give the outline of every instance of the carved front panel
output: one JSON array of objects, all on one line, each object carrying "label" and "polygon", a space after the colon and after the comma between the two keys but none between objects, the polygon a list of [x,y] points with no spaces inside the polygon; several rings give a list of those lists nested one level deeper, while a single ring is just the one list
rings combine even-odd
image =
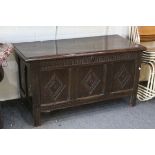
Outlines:
[{"label": "carved front panel", "polygon": [[112,73],[111,93],[112,92],[116,92],[118,91],[131,89],[133,88],[134,80],[135,69],[135,65],[134,61],[130,61],[126,62],[118,62],[113,64]]},{"label": "carved front panel", "polygon": [[76,91],[77,97],[78,98],[93,96],[103,94],[104,94],[105,85],[106,71],[106,66],[102,64],[103,65],[97,65],[91,66],[93,65],[87,66],[82,66],[77,69],[77,87]]},{"label": "carved front panel", "polygon": [[45,71],[40,73],[41,78],[40,82],[41,88],[41,102],[44,104],[55,104],[57,102],[63,101],[67,100],[68,96],[69,80],[69,73],[68,69],[56,69],[58,70],[49,71],[51,72]]}]

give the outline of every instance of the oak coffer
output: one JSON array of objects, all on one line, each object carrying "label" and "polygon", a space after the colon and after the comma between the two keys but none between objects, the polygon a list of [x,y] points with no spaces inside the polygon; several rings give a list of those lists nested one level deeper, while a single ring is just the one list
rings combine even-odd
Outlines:
[{"label": "oak coffer", "polygon": [[130,105],[135,105],[139,75],[141,56],[142,51],[146,49],[143,46],[132,43],[118,35],[112,35],[108,36],[102,36],[81,38],[71,39],[55,40],[39,42],[20,43],[14,44],[16,52],[16,56],[19,69],[19,73],[20,93],[22,98],[27,99],[27,102],[31,103],[33,111],[34,125],[37,126],[41,124],[41,112],[47,112],[59,109],[97,102],[109,99],[119,98],[125,96],[130,96]]}]

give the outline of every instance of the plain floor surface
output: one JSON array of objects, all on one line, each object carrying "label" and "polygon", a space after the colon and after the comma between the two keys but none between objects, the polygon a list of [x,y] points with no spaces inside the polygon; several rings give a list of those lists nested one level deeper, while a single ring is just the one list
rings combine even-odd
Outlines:
[{"label": "plain floor surface", "polygon": [[137,102],[136,106],[132,107],[128,105],[128,101],[125,97],[125,99],[121,99],[101,102],[83,106],[71,108],[63,110],[56,111],[49,113],[42,113],[42,125],[38,127],[33,127],[33,121],[31,113],[23,104],[18,102],[16,103],[3,103],[1,108],[3,119],[5,129],[32,129],[30,128],[39,129],[41,128],[46,129],[148,129],[155,128],[155,99],[145,102]]}]

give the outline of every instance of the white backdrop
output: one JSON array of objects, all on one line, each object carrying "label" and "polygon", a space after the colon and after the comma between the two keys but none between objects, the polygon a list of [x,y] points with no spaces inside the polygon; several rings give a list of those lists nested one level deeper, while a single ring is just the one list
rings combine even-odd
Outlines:
[{"label": "white backdrop", "polygon": [[[17,26],[13,27],[0,27],[0,42],[12,42],[10,43],[24,42],[39,41],[55,39],[55,32],[56,28],[55,26],[47,27],[38,27],[40,26],[34,27],[20,27]],[[58,26],[57,37],[57,39],[68,38],[72,38],[90,36],[106,35],[111,34],[118,34],[124,37],[128,37],[128,27],[126,26],[112,26],[108,27],[104,26]],[[5,78],[3,80],[0,84],[0,101],[5,100],[7,100],[19,98],[18,76],[18,74],[17,65],[15,61],[14,55],[12,55],[8,58],[8,62],[6,67],[4,67],[5,74]]]}]

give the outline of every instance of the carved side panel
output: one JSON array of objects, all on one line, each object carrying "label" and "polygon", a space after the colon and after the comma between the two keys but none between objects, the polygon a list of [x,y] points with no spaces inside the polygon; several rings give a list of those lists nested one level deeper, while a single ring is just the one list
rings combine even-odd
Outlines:
[{"label": "carved side panel", "polygon": [[115,92],[123,90],[127,90],[133,88],[134,80],[135,69],[135,65],[134,61],[129,61],[125,62],[121,62],[115,63],[113,65],[112,73],[113,71],[112,77],[112,79],[111,84],[112,82],[111,88],[111,92]]},{"label": "carved side panel", "polygon": [[104,94],[105,86],[106,70],[106,65],[102,65],[104,64],[100,65],[96,65],[84,66],[78,68],[77,73],[77,87],[76,91],[77,97],[78,98],[93,96],[103,94]]},{"label": "carved side panel", "polygon": [[21,59],[20,62],[19,67],[20,65],[19,69],[20,79],[19,78],[20,82],[20,88],[22,92],[22,93],[24,96],[24,98],[27,94],[27,68],[23,61]]},{"label": "carved side panel", "polygon": [[49,71],[42,71],[40,72],[40,76],[41,82],[40,80],[41,94],[41,103],[44,104],[56,104],[56,102],[59,102],[67,100],[68,96],[69,80],[69,70],[67,69],[56,69],[58,70]]}]

